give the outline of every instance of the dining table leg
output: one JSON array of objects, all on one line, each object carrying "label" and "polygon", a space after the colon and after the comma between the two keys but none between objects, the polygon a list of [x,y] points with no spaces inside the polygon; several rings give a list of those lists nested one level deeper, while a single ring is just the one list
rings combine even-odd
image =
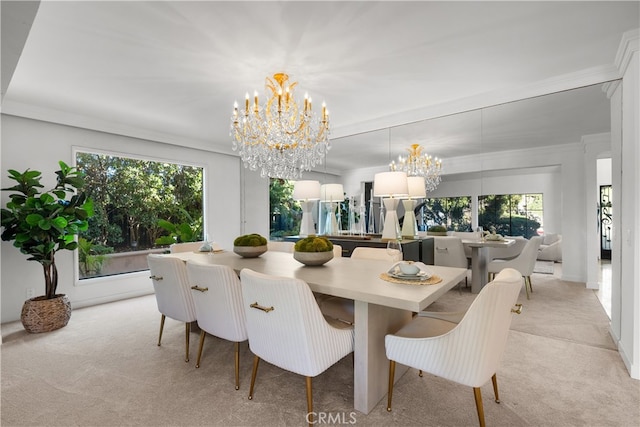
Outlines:
[{"label": "dining table leg", "polygon": [[[354,347],[354,408],[363,413],[367,414],[386,396],[388,389],[388,375],[389,363],[386,357],[385,344],[385,334],[394,333],[412,319],[412,312],[355,300],[354,327],[355,340]],[[397,365],[395,379],[399,379],[407,370],[407,366]]]},{"label": "dining table leg", "polygon": [[488,272],[487,268],[488,262],[488,255],[489,249],[488,247],[472,246],[472,283],[471,292],[477,294],[488,281]]}]

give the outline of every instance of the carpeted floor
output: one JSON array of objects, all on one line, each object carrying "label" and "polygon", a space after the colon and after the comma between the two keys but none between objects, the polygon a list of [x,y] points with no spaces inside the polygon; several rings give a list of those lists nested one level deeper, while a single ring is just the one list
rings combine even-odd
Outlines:
[{"label": "carpeted floor", "polygon": [[[162,347],[155,346],[160,319],[153,295],[104,305],[75,310],[69,326],[48,334],[28,335],[18,323],[2,324],[1,426],[193,426],[204,425],[237,426],[296,426],[305,424],[304,414],[306,410],[304,378],[261,362],[253,401],[247,400],[252,356],[246,345],[241,346],[241,388],[235,392],[233,384],[233,344],[211,337],[207,338],[201,368],[194,368],[197,334],[192,334],[190,364],[183,361],[184,330],[182,324],[167,319]],[[507,349],[498,375],[502,404],[494,404],[490,382],[482,388],[487,426],[640,426],[640,382],[630,378],[608,333],[608,320],[594,293],[582,284],[561,281],[553,275],[535,273],[532,278],[534,292],[528,301],[523,289],[519,299],[524,305],[523,315],[514,316]],[[474,426],[478,423],[471,389],[430,375],[421,378],[411,369],[398,381],[394,394],[394,410],[388,414],[382,401],[367,415],[353,411],[353,364],[348,356],[314,380],[314,408],[326,415],[323,425],[410,426]],[[465,309],[475,297],[464,289],[450,291],[429,308],[444,311]]]}]

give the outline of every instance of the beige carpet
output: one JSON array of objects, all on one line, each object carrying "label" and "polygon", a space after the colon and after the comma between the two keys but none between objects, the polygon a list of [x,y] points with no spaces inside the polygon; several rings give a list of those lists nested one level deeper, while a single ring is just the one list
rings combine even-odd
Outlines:
[{"label": "beige carpet", "polygon": [[[194,368],[197,334],[192,334],[192,362],[183,361],[183,325],[167,319],[162,347],[156,347],[159,318],[153,295],[74,311],[70,324],[61,330],[46,334],[28,335],[18,323],[2,324],[1,426],[196,426],[200,425],[235,426],[304,426],[305,401],[304,378],[261,363],[253,402],[247,399],[252,357],[246,345],[241,346],[241,388],[235,392],[233,384],[233,344],[208,337],[200,370]],[[533,274],[533,298],[527,302],[523,289],[520,298],[525,307],[523,314],[514,318],[505,356],[498,375],[502,404],[493,403],[491,384],[482,387],[487,426],[640,426],[640,382],[630,378],[607,332],[608,320],[594,293],[580,284],[564,282],[551,275]],[[331,417],[331,425],[474,426],[477,422],[472,390],[430,375],[421,378],[412,369],[398,381],[394,394],[394,410],[389,414],[381,401],[368,416],[353,410],[352,358],[347,357],[314,380],[314,408]],[[467,289],[451,291],[430,308],[438,310],[465,309],[474,298]]]}]

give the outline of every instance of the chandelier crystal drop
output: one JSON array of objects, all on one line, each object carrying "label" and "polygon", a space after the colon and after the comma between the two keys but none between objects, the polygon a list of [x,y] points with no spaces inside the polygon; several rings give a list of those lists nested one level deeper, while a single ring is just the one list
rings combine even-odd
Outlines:
[{"label": "chandelier crystal drop", "polygon": [[426,192],[433,191],[441,181],[440,173],[442,165],[442,161],[436,157],[434,158],[426,153],[422,153],[422,147],[418,144],[413,144],[406,150],[410,153],[407,157],[399,156],[397,161],[392,161],[389,166],[391,171],[403,171],[407,173],[407,176],[419,176],[424,177]]},{"label": "chandelier crystal drop", "polygon": [[243,110],[235,102],[231,123],[230,135],[233,139],[232,145],[233,151],[238,151],[244,165],[251,170],[261,170],[261,176],[288,179],[299,179],[304,171],[308,171],[322,162],[326,153],[330,148],[329,135],[329,113],[323,102],[319,118],[312,109],[312,99],[305,94],[304,101],[300,105],[295,101],[293,91],[298,82],[288,83],[288,74],[278,73],[271,78],[266,78],[267,100],[261,107],[256,91],[252,101],[247,93]]}]

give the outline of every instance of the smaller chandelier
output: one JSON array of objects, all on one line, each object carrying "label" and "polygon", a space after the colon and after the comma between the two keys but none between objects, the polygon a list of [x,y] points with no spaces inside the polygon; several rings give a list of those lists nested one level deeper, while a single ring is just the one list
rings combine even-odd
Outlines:
[{"label": "smaller chandelier", "polygon": [[407,150],[409,153],[408,157],[398,156],[398,162],[392,161],[389,166],[391,171],[402,171],[406,172],[408,176],[420,176],[425,178],[425,188],[427,192],[433,191],[441,181],[440,173],[442,165],[442,161],[427,154],[422,152],[422,147],[418,144],[413,144]]},{"label": "smaller chandelier", "polygon": [[288,179],[299,179],[304,171],[308,171],[322,162],[326,153],[330,148],[329,137],[329,114],[324,103],[322,105],[321,115],[318,119],[312,109],[312,99],[305,94],[304,101],[300,106],[293,98],[293,91],[298,82],[288,83],[288,74],[278,73],[271,79],[267,77],[265,85],[270,94],[264,105],[260,106],[256,91],[252,103],[247,92],[244,111],[240,111],[235,102],[231,123],[230,135],[233,139],[233,150],[238,151],[245,167],[254,170],[260,169],[262,177],[272,177]]}]

